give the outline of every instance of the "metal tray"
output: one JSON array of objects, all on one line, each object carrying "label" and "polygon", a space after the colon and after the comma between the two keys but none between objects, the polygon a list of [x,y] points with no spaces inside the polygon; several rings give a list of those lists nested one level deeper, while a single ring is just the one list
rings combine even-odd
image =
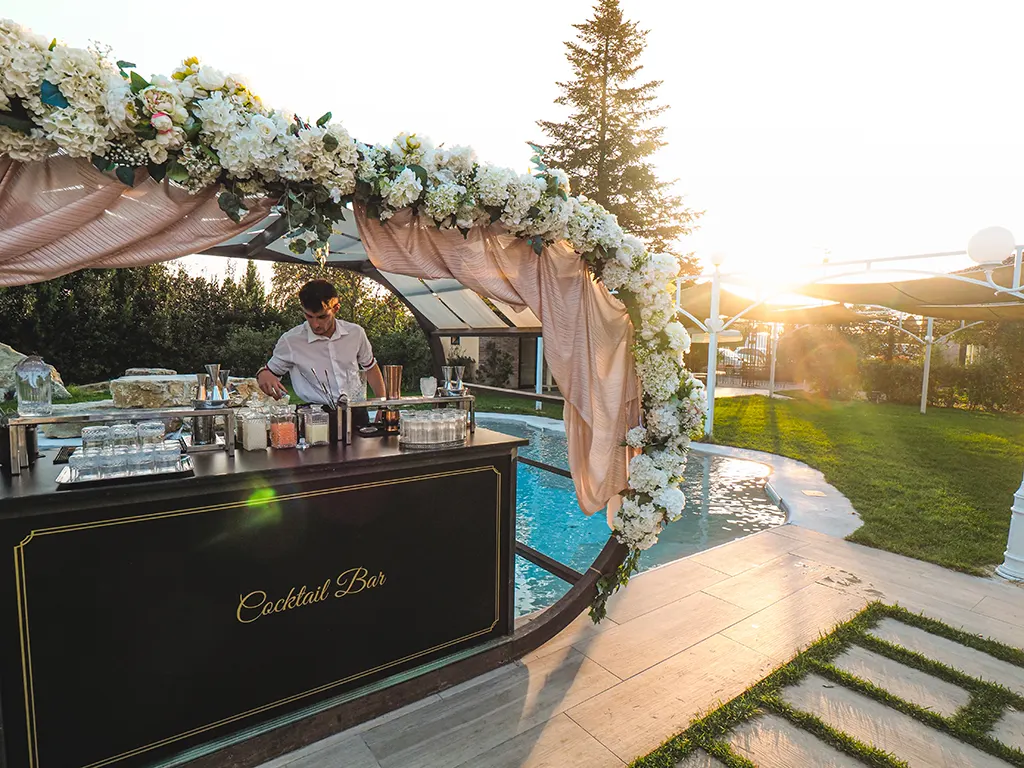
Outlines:
[{"label": "metal tray", "polygon": [[103,487],[130,484],[155,480],[177,479],[194,477],[194,469],[191,456],[184,455],[179,458],[176,470],[124,476],[111,478],[102,478],[94,480],[72,480],[70,466],[65,466],[58,475],[56,482],[59,490]]}]

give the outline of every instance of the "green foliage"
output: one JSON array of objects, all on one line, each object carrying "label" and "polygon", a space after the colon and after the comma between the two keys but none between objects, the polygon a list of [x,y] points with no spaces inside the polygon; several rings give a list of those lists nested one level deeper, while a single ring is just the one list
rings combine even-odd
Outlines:
[{"label": "green foliage", "polygon": [[880,393],[886,402],[906,404],[912,404],[920,401],[923,370],[923,364],[902,358],[896,358],[888,362],[882,359],[875,358],[862,361],[860,367],[864,390],[870,396],[874,393]]},{"label": "green foliage", "polygon": [[477,375],[482,383],[503,388],[509,386],[509,380],[515,372],[515,357],[509,353],[492,344],[488,347],[479,364]]},{"label": "green foliage", "polygon": [[219,359],[223,368],[230,370],[233,376],[253,376],[267,361],[282,332],[287,329],[280,327],[274,327],[264,330],[259,330],[250,327],[238,326],[230,331],[224,341]]},{"label": "green foliage", "polygon": [[[1024,381],[1008,355],[1000,350],[984,354],[981,359],[966,366],[959,366],[933,362],[929,380],[928,403],[937,406],[966,408],[1000,412],[1024,413]],[[870,395],[876,392],[882,394],[887,402],[909,404],[920,403],[923,363],[895,357],[890,361],[875,358],[862,361],[860,367],[865,391]]]},{"label": "green foliage", "polygon": [[476,381],[477,363],[476,359],[465,353],[460,346],[454,345],[449,349],[446,361],[447,365],[454,366],[462,366],[465,368],[463,378],[464,381]]},{"label": "green foliage", "polygon": [[[540,165],[559,167],[570,175],[574,194],[584,194],[616,215],[623,229],[645,240],[652,252],[677,252],[677,238],[690,232],[692,225],[701,214],[686,207],[681,197],[671,193],[673,183],[659,180],[651,157],[665,145],[663,128],[649,123],[669,107],[654,104],[660,81],[634,82],[642,68],[638,61],[646,46],[646,32],[635,23],[624,19],[618,0],[599,0],[594,17],[576,26],[579,40],[565,43],[574,78],[558,84],[563,94],[554,101],[573,110],[564,122],[537,121],[551,140],[547,145],[531,144]],[[696,262],[691,258],[684,260],[683,274],[697,274]]]},{"label": "green foliage", "polygon": [[1001,562],[1006,544],[1013,491],[1019,486],[1024,457],[1024,417],[935,408],[922,417],[916,406],[804,400],[772,400],[762,397],[720,399],[716,405],[715,442],[780,454],[802,461],[823,472],[827,481],[848,497],[865,522],[850,538],[854,541],[970,573],[984,573],[984,568]]},{"label": "green foliage", "polygon": [[370,339],[378,364],[397,364],[403,366],[403,388],[419,393],[419,378],[434,375],[434,364],[427,338],[423,331],[410,319],[405,327],[378,335]]}]

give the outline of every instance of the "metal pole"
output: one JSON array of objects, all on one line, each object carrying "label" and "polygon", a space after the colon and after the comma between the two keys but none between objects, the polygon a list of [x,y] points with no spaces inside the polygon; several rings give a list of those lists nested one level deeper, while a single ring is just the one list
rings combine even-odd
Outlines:
[{"label": "metal pole", "polygon": [[[536,359],[535,382],[535,394],[543,394],[543,371],[544,363],[543,340],[543,336],[538,336],[536,342]],[[544,407],[541,401],[535,401],[535,410],[540,411]]]},{"label": "metal pole", "polygon": [[1015,250],[1014,270],[1013,273],[1012,287],[1015,291],[1021,288],[1022,266],[1022,255],[1024,255],[1024,248],[1018,246]]},{"label": "metal pole", "polygon": [[933,341],[933,328],[934,322],[933,318],[928,318],[925,339],[925,354],[922,384],[922,390],[920,408],[920,413],[925,415],[927,407],[928,392]]},{"label": "metal pole", "polygon": [[1011,508],[1011,521],[1007,548],[1004,554],[1004,562],[996,568],[996,573],[1004,578],[1017,581],[1024,581],[1024,480],[1014,496],[1014,502]]},{"label": "metal pole", "polygon": [[776,373],[776,359],[779,339],[778,324],[773,323],[771,327],[772,329],[772,334],[771,341],[772,341],[771,352],[769,390],[769,398],[774,397]]},{"label": "metal pole", "polygon": [[709,338],[707,379],[706,383],[707,405],[707,413],[705,425],[705,435],[711,435],[713,430],[714,416],[714,404],[716,384],[718,341],[718,332],[721,327],[720,310],[720,274],[719,269],[716,265],[712,279],[712,288],[710,300],[710,316],[706,321]]}]

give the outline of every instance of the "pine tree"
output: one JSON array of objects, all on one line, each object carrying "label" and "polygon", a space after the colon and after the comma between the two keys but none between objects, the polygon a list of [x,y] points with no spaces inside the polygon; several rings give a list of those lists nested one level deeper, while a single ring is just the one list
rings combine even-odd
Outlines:
[{"label": "pine tree", "polygon": [[[565,122],[537,121],[552,141],[543,145],[545,164],[565,170],[570,176],[574,193],[588,196],[616,215],[624,230],[643,239],[652,251],[678,253],[677,238],[688,233],[700,213],[686,208],[681,197],[672,193],[673,182],[659,181],[650,157],[665,144],[663,127],[648,124],[669,107],[655,104],[660,81],[632,84],[642,67],[638,61],[645,48],[647,31],[638,29],[637,23],[624,20],[618,0],[600,0],[592,20],[573,26],[579,31],[579,42],[565,42],[575,79],[558,83],[563,93],[554,101],[573,110]],[[697,271],[693,258],[684,259],[684,273]]]}]

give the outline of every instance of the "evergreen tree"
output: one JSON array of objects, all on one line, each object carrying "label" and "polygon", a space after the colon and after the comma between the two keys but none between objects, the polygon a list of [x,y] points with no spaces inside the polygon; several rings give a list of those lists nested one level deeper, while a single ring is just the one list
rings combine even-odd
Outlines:
[{"label": "evergreen tree", "polygon": [[[643,239],[652,251],[678,253],[677,238],[688,233],[700,213],[686,208],[681,197],[672,193],[673,182],[659,181],[650,158],[664,145],[664,128],[649,123],[669,107],[655,104],[657,89],[662,81],[632,82],[643,66],[637,62],[645,48],[647,31],[638,29],[637,23],[624,20],[618,0],[600,0],[593,18],[576,26],[579,41],[565,43],[575,79],[558,83],[563,93],[555,102],[573,110],[565,122],[537,121],[551,141],[542,145],[546,164],[563,169],[570,175],[574,193],[588,196],[616,215],[624,230]],[[683,274],[697,271],[693,258],[684,259]]]}]

